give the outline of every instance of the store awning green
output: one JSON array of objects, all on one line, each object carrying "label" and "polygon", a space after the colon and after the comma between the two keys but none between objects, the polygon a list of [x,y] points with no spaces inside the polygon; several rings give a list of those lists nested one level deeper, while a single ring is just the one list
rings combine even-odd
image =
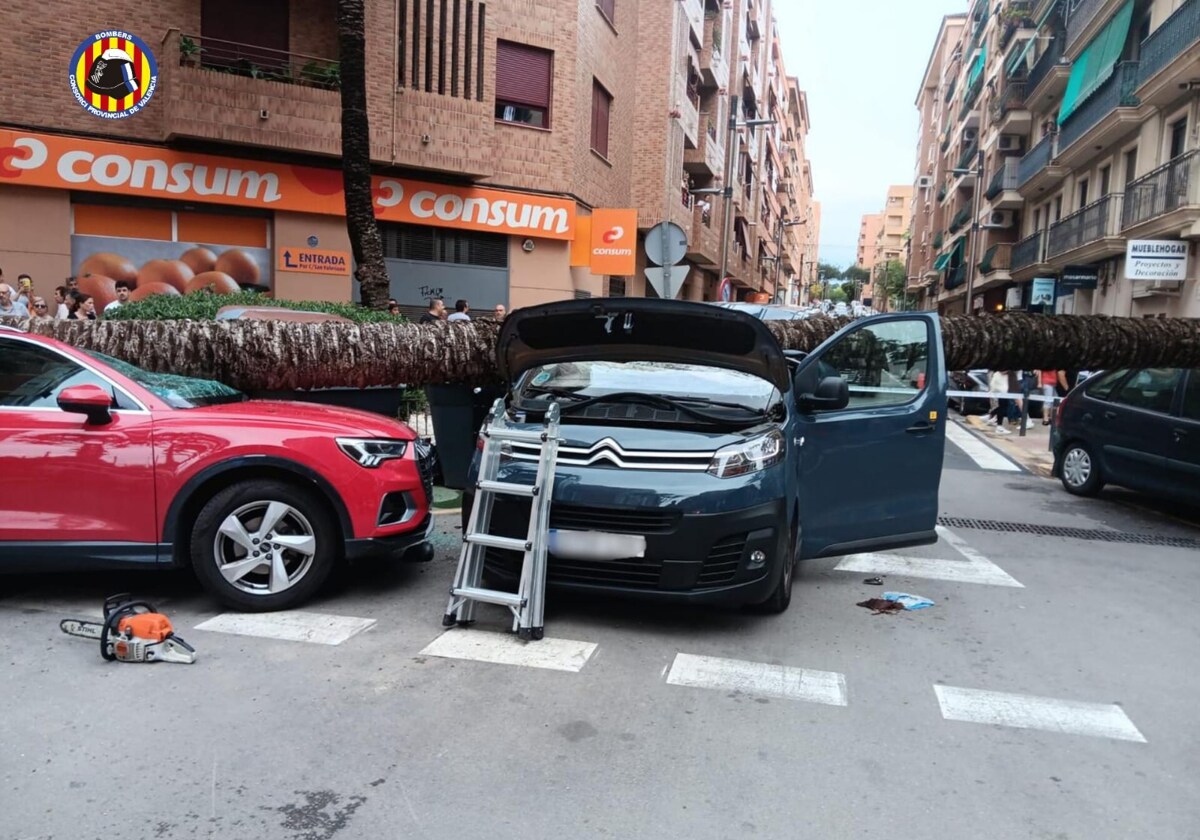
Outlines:
[{"label": "store awning green", "polygon": [[1128,35],[1134,8],[1134,0],[1127,1],[1103,29],[1084,49],[1073,65],[1057,120],[1058,125],[1062,125],[1080,105],[1110,77],[1123,50]]},{"label": "store awning green", "polygon": [[966,236],[964,235],[958,238],[949,253],[950,258],[949,260],[950,264],[957,265],[961,263],[963,251],[966,243]]},{"label": "store awning green", "polygon": [[[1016,74],[1022,63],[1026,61],[1028,55],[1040,38],[1036,35],[1024,42],[1019,50],[1014,50],[1006,66],[1006,72],[1009,78]],[[1043,26],[1058,6],[1058,1],[1048,4],[1040,19],[1036,23],[1036,31],[1040,31]]]},{"label": "store awning green", "polygon": [[969,72],[966,89],[968,91],[975,85],[983,71],[986,61],[986,56],[987,48],[985,43],[980,49],[979,53]]},{"label": "store awning green", "polygon": [[949,262],[951,256],[951,252],[947,252],[938,256],[933,266],[934,270],[939,272],[944,270]]}]

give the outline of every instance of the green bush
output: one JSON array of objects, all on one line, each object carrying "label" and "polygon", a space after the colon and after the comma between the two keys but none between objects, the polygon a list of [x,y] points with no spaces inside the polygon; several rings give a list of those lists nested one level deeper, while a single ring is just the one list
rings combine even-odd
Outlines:
[{"label": "green bush", "polygon": [[253,291],[243,291],[235,294],[217,295],[203,290],[183,296],[159,294],[150,296],[140,301],[126,304],[106,315],[105,320],[131,319],[136,320],[214,320],[219,309],[230,305],[286,308],[295,310],[330,313],[342,316],[356,322],[404,322],[403,316],[393,316],[385,312],[369,310],[356,303],[321,301],[295,301],[274,299]]}]

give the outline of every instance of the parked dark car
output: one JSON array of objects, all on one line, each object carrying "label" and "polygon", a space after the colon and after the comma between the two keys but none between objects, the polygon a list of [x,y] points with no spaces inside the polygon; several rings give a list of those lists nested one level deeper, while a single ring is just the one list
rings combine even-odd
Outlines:
[{"label": "parked dark car", "polygon": [[[762,321],[734,308],[661,300],[566,301],[515,311],[503,323],[497,349],[500,372],[513,385],[504,405],[510,420],[531,430],[539,428],[550,403],[558,402],[563,420],[550,518],[552,530],[619,549],[604,557],[555,551],[552,535],[548,584],[587,592],[697,603],[758,606],[779,613],[790,603],[794,564],[801,559],[934,543],[945,426],[945,376],[938,318],[930,313],[893,314],[855,321],[802,358],[785,353]],[[501,456],[501,481],[532,484],[537,466],[537,445],[514,443]],[[528,526],[529,500],[495,499],[491,534],[523,537]],[[521,556],[495,548],[487,556],[488,580],[515,585]],[[475,457],[468,486],[473,486],[480,458]]]},{"label": "parked dark car", "polygon": [[1147,368],[1109,371],[1095,375],[1073,389],[1059,407],[1052,434],[1055,455],[1054,474],[1060,477],[1066,490],[1077,495],[1095,495],[1106,483],[1200,504],[1200,369]]}]

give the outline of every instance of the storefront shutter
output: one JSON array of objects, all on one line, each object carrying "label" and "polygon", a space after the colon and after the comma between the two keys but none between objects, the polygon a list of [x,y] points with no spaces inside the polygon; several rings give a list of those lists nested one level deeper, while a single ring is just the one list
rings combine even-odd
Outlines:
[{"label": "storefront shutter", "polygon": [[548,110],[550,103],[552,68],[552,55],[550,51],[498,40],[496,66],[496,100]]}]

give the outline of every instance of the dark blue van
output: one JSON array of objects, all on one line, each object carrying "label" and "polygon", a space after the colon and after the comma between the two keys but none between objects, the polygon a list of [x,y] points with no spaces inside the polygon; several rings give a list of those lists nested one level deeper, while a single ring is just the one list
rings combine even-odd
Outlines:
[{"label": "dark blue van", "polygon": [[[515,311],[503,324],[496,350],[501,373],[512,386],[504,401],[511,420],[535,428],[553,401],[560,405],[562,436],[553,491],[548,582],[551,587],[664,600],[756,606],[767,612],[781,612],[789,606],[794,566],[797,560],[933,543],[944,445],[946,381],[938,319],[932,312],[892,314],[855,321],[809,354],[785,353],[764,322],[739,311],[699,303],[625,298],[566,301]],[[528,523],[528,499],[496,499],[491,533],[523,537]],[[501,480],[533,482],[537,450],[513,443],[502,452]],[[486,574],[497,585],[516,582],[521,556],[491,549]],[[478,455],[467,486],[474,486]],[[464,498],[464,519],[473,498]]]}]

